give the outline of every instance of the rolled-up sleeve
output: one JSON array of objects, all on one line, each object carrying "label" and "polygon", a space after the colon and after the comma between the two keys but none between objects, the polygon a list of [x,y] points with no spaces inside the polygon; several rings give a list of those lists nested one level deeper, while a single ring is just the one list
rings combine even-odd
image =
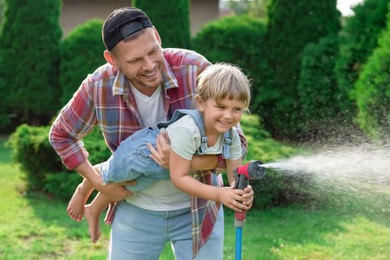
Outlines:
[{"label": "rolled-up sleeve", "polygon": [[69,169],[74,169],[88,158],[88,153],[85,148],[83,142],[80,140],[90,132],[91,132],[96,123],[96,120],[94,110],[94,104],[91,93],[89,93],[88,80],[85,80],[69,102],[61,111],[52,125],[49,135],[49,142],[60,157],[64,165]]}]

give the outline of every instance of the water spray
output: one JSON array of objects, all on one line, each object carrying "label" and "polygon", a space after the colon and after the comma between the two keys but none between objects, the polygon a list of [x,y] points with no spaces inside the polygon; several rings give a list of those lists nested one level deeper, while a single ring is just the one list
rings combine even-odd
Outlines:
[{"label": "water spray", "polygon": [[[235,183],[235,189],[239,189],[244,190],[249,184],[249,180],[258,180],[264,177],[265,173],[265,169],[266,168],[262,167],[263,162],[256,160],[252,160],[242,166],[237,167],[234,171]],[[244,211],[239,212],[235,212],[235,221],[234,221],[236,229],[236,260],[241,260],[242,238],[242,229],[245,223],[246,215],[246,211],[242,210]]]},{"label": "water spray", "polygon": [[[344,211],[348,209],[355,210],[373,212],[376,214],[390,214],[390,144],[372,144],[365,143],[353,145],[324,146],[310,149],[310,153],[298,154],[289,158],[283,159],[276,161],[264,163],[262,166],[272,173],[277,172],[277,176],[287,181],[288,185],[292,184],[291,189],[298,189],[298,194],[304,194],[305,198],[309,197],[318,206],[332,207]],[[295,200],[294,196],[290,196],[288,199]],[[293,185],[298,182],[300,185]]]}]

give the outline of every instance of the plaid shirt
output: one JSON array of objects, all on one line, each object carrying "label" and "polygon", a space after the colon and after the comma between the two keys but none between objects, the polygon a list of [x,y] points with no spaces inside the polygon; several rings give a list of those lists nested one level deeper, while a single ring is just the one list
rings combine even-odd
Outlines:
[{"label": "plaid shirt", "polygon": [[[141,121],[133,95],[130,90],[129,83],[124,74],[116,68],[106,63],[87,77],[67,105],[63,108],[52,126],[49,136],[49,141],[61,158],[64,165],[69,169],[74,169],[88,158],[88,153],[84,147],[81,139],[89,133],[98,124],[103,134],[105,141],[113,153],[121,142],[141,128]],[[169,119],[175,110],[181,108],[193,108],[193,98],[196,93],[196,78],[210,64],[203,56],[188,50],[170,48],[163,50],[164,57],[163,70],[163,102],[166,115]],[[193,220],[193,254],[195,255],[208,238],[211,233],[220,204],[195,198],[191,198],[191,204]],[[221,177],[208,172],[200,173],[198,179],[205,183],[219,186],[222,184]],[[243,147],[247,148],[245,141]]]}]

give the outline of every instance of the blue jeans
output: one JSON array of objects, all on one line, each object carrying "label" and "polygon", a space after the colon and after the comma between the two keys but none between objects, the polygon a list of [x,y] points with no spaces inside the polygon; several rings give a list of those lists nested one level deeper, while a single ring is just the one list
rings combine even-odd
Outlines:
[{"label": "blue jeans", "polygon": [[[123,200],[119,205],[112,225],[110,242],[108,254],[108,259],[113,260],[120,260],[124,259],[133,260],[158,260],[163,249],[166,243],[170,241],[172,246],[173,251],[177,260],[183,260],[192,259],[192,218],[190,208],[170,211],[155,211],[145,210],[135,206]],[[224,220],[223,208],[221,207],[212,233],[209,239],[200,250],[195,259],[204,260],[218,260],[223,258]]]},{"label": "blue jeans", "polygon": [[149,143],[155,146],[157,137],[159,130],[150,128],[146,128],[138,131],[123,141],[121,143],[113,155],[105,162],[100,165],[100,171],[104,182],[107,183],[113,182],[118,183],[136,179],[138,183],[134,186],[126,186],[127,189],[133,192],[138,192],[151,186],[158,180],[167,180],[170,178],[168,170],[161,167],[150,157],[150,151],[147,145]]}]

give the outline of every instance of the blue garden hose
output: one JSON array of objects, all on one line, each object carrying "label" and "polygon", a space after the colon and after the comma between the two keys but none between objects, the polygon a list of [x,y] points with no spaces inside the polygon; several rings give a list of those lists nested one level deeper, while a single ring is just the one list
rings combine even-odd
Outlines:
[{"label": "blue garden hose", "polygon": [[240,220],[235,220],[236,230],[236,250],[235,248],[236,255],[235,259],[237,260],[241,260],[242,250],[242,226],[239,226],[241,225],[236,223]]},{"label": "blue garden hose", "polygon": [[[263,178],[265,174],[265,168],[261,167],[262,162],[253,160],[242,166],[237,167],[234,171],[235,185],[234,189],[240,189],[244,190],[249,184],[249,179],[255,179],[257,180]],[[235,212],[235,219],[234,221],[236,229],[236,260],[241,260],[242,250],[242,229],[245,223],[246,211],[242,211],[240,212]]]}]

